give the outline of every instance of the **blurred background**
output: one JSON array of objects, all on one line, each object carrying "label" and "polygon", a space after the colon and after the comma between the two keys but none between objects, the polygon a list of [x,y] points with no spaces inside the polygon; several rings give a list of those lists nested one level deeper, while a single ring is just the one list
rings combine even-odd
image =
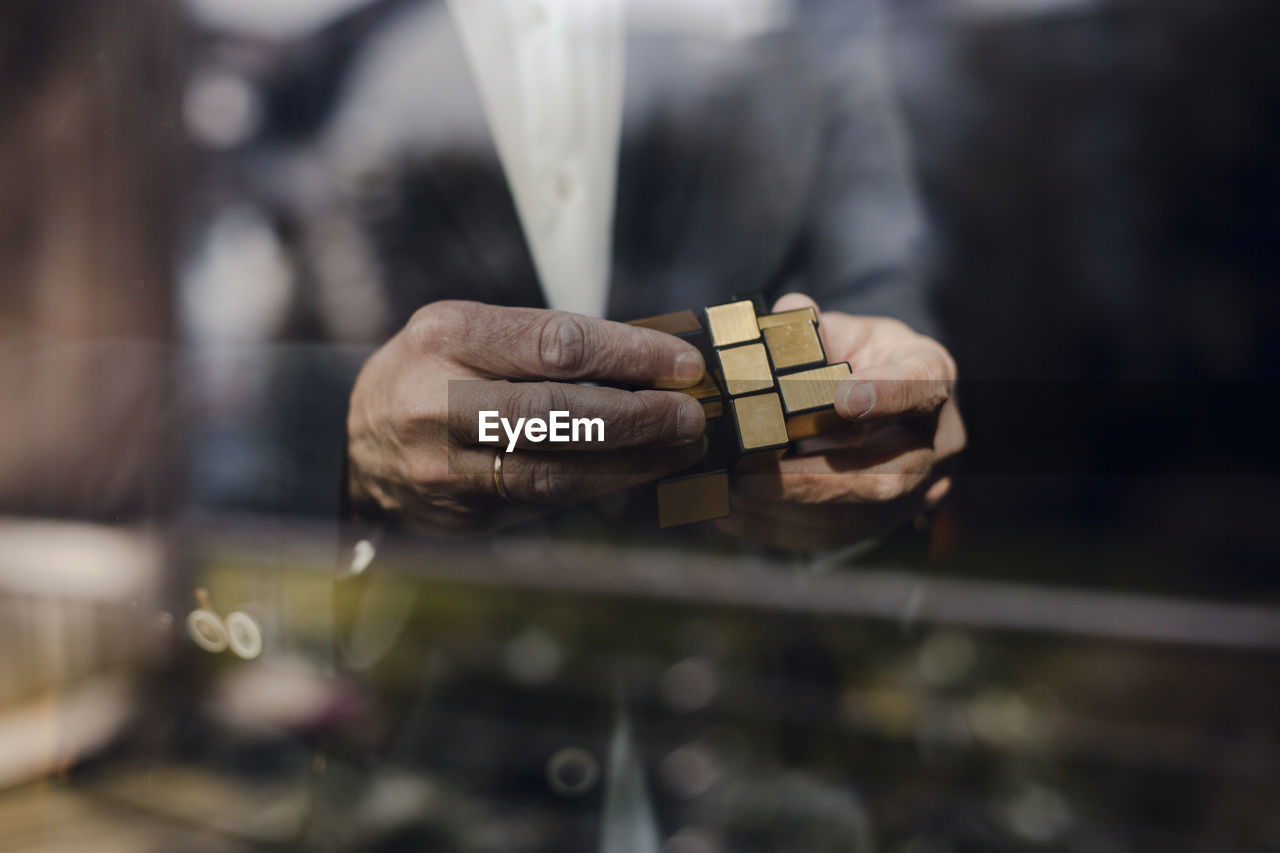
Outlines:
[{"label": "blurred background", "polygon": [[[1280,527],[1275,521],[1278,453],[1271,411],[1280,359],[1280,64],[1271,48],[1280,8],[1263,0],[895,0],[877,32],[930,233],[928,283],[941,334],[957,358],[970,445],[952,498],[927,531],[908,530],[851,566],[804,566],[775,555],[588,540],[553,546],[541,540],[430,548],[406,539],[380,544],[379,577],[333,580],[334,533],[324,524],[326,437],[298,422],[311,396],[344,399],[343,377],[412,310],[383,288],[426,254],[461,267],[471,261],[447,236],[453,216],[496,234],[515,222],[432,208],[431,181],[472,182],[477,205],[506,191],[469,158],[423,177],[413,153],[446,131],[474,144],[486,130],[463,105],[434,116],[414,107],[421,89],[466,90],[431,63],[448,46],[445,5],[424,0],[189,0],[185,3],[9,0],[0,14],[0,727],[0,849],[281,849],[591,850],[606,758],[592,727],[616,711],[612,674],[624,672],[668,853],[767,849],[1189,851],[1280,850]],[[714,44],[767,45],[793,3],[697,3],[696,37]],[[658,2],[633,15],[637,33],[690,12]],[[279,513],[282,492],[316,494],[309,519]],[[528,259],[498,255],[485,262],[519,277]]]}]

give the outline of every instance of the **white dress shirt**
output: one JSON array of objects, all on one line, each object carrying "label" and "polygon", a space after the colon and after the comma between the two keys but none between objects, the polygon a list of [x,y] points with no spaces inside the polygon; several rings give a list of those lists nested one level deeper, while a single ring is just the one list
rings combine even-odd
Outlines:
[{"label": "white dress shirt", "polygon": [[547,302],[553,308],[602,317],[607,303],[619,139],[621,127],[625,56],[624,0],[449,0],[449,7],[464,48]]}]

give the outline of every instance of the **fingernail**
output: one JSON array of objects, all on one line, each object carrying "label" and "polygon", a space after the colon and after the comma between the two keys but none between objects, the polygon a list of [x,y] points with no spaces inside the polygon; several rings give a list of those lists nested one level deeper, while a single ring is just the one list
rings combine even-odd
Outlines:
[{"label": "fingernail", "polygon": [[691,398],[683,403],[678,413],[677,430],[677,436],[681,441],[690,442],[702,436],[705,426],[705,417],[701,404]]},{"label": "fingernail", "polygon": [[695,352],[685,352],[678,355],[675,362],[675,379],[690,385],[694,384],[701,379],[704,369],[704,365],[701,355]]},{"label": "fingernail", "polygon": [[870,382],[857,382],[849,385],[843,390],[844,400],[843,407],[853,418],[860,418],[865,416],[874,408],[876,401],[876,391],[874,385]]}]

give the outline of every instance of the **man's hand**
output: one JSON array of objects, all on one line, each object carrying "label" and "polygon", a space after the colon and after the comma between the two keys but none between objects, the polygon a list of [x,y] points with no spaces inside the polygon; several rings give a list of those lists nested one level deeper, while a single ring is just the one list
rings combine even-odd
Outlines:
[{"label": "man's hand", "polygon": [[[855,316],[833,311],[820,314],[820,331],[830,362],[848,361],[854,372],[836,389],[836,410],[851,425],[848,431],[798,443],[798,453],[780,460],[775,470],[742,474],[732,500],[733,514],[718,523],[724,531],[759,543],[803,550],[831,548],[884,534],[922,509],[939,503],[950,487],[947,470],[966,444],[965,429],[953,395],[956,372],[954,361],[942,345],[893,319]],[[775,312],[817,305],[808,297],[791,293],[777,302]]]},{"label": "man's hand", "polygon": [[[690,396],[671,391],[631,391],[571,384],[585,380],[682,387],[697,383],[705,365],[694,347],[670,335],[598,319],[547,310],[500,307],[464,301],[442,301],[421,308],[404,329],[370,358],[354,385],[348,415],[348,493],[356,505],[373,506],[424,532],[481,531],[651,480],[693,464],[705,451],[703,410]],[[573,444],[524,443],[503,458],[502,475],[508,499],[498,497],[493,474],[494,454],[506,448],[478,442],[478,411],[494,409],[513,422],[519,417],[546,417],[551,410],[566,410],[575,418],[603,418],[606,442]]]}]

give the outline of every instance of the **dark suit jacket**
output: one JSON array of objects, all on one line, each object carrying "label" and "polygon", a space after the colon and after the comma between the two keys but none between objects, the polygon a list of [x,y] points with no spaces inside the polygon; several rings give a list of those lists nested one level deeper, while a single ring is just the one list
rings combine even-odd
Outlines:
[{"label": "dark suit jacket", "polygon": [[[899,317],[918,327],[927,322],[914,269],[922,231],[902,137],[879,48],[876,7],[858,0],[839,3],[799,3],[795,16],[749,38],[731,39],[678,32],[632,33],[629,38],[625,119],[619,173],[609,316],[621,320],[713,303],[735,293],[807,291],[826,307]],[[349,193],[386,266],[396,325],[416,307],[434,299],[458,297],[536,306],[543,303],[492,145],[471,135],[432,132],[404,133],[395,158],[370,191]],[[440,47],[438,61],[422,66],[452,90],[439,112],[442,121],[474,122],[479,108],[459,54]],[[415,14],[424,33],[448,23],[427,6]],[[349,95],[359,99],[379,90],[378,74],[369,72]],[[437,111],[430,87],[424,87],[416,110]]]}]

